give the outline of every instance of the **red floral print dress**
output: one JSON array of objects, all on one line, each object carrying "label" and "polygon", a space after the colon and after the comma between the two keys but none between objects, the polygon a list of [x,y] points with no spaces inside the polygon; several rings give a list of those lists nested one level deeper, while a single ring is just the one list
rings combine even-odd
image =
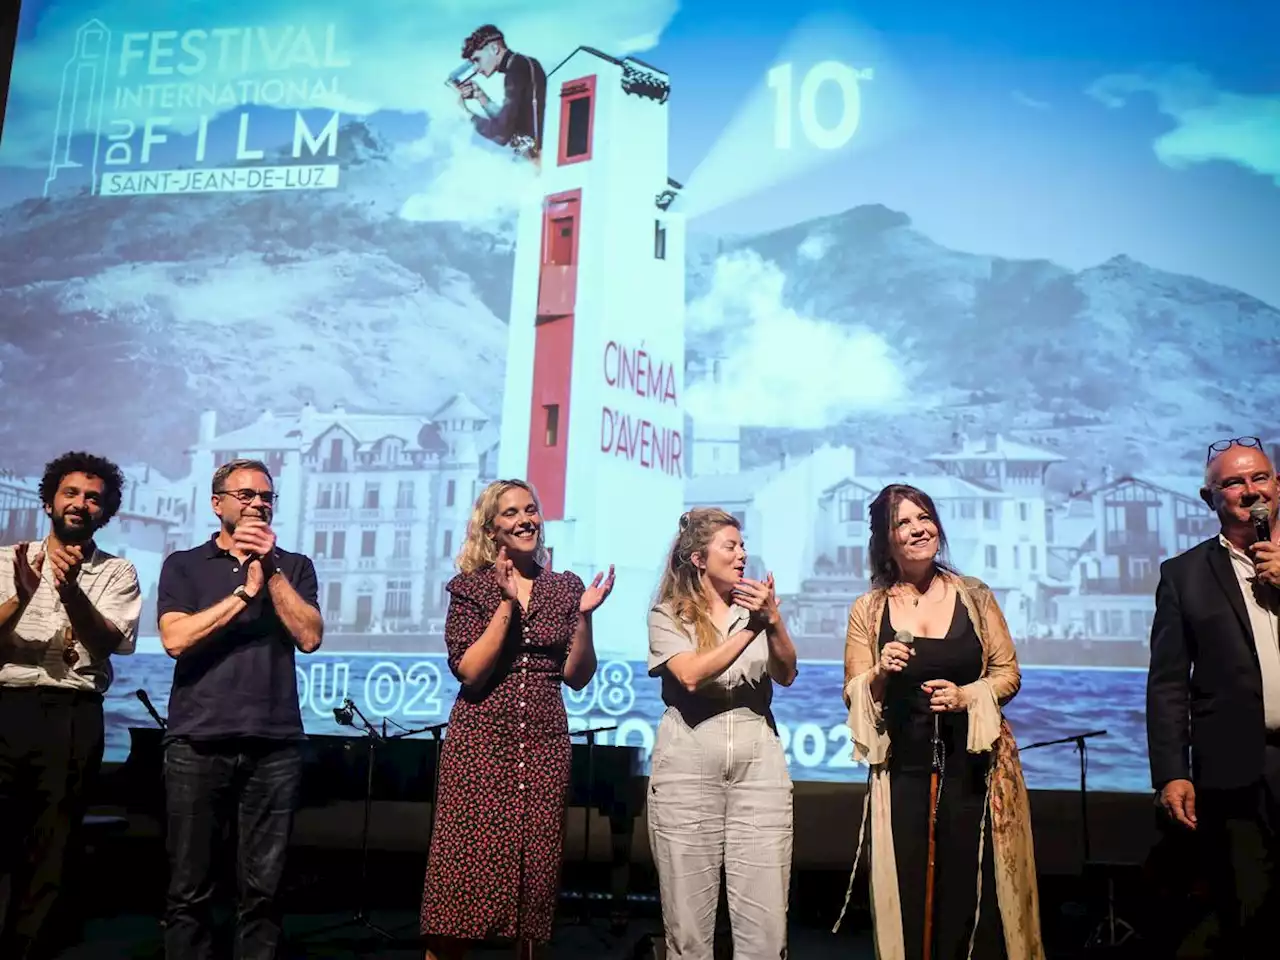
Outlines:
[{"label": "red floral print dress", "polygon": [[[517,605],[501,657],[486,685],[474,691],[462,688],[452,710],[442,752],[438,801],[426,875],[421,924],[423,934],[474,940],[496,937],[544,942],[550,939],[560,879],[564,817],[569,783],[570,743],[561,686],[566,658],[577,622],[584,586],[577,574],[542,570],[534,579],[527,612]],[[461,656],[484,632],[503,596],[490,567],[451,579],[445,633],[449,667],[456,673]]]}]

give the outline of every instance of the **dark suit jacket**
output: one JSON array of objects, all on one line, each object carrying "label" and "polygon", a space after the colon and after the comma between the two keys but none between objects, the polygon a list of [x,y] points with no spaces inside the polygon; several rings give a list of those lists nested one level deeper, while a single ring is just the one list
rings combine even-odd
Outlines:
[{"label": "dark suit jacket", "polygon": [[1262,779],[1266,739],[1261,672],[1245,602],[1227,550],[1215,537],[1162,564],[1151,637],[1151,656],[1147,688],[1147,732],[1152,781],[1157,790],[1172,779],[1190,779],[1203,789],[1231,789],[1250,785]]}]

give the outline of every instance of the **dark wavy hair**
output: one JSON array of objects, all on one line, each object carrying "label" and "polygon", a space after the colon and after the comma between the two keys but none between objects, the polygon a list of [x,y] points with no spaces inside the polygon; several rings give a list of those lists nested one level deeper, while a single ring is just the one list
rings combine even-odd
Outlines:
[{"label": "dark wavy hair", "polygon": [[503,33],[495,25],[485,24],[473,31],[464,41],[462,49],[462,59],[471,60],[475,53],[492,42],[496,41],[505,47],[505,39]]},{"label": "dark wavy hair", "polygon": [[39,488],[39,494],[44,505],[51,508],[58,490],[64,478],[73,473],[80,473],[101,479],[104,484],[101,518],[98,525],[104,525],[112,519],[121,506],[125,481],[124,474],[115,463],[105,458],[79,451],[65,453],[46,464]]},{"label": "dark wavy hair", "polygon": [[903,500],[912,502],[932,519],[938,531],[938,551],[934,561],[937,568],[952,573],[956,572],[944,558],[947,550],[947,537],[933,500],[926,492],[907,484],[890,484],[879,492],[869,507],[870,540],[868,551],[872,586],[879,588],[887,588],[901,582],[901,572],[891,552],[892,525],[899,505]]}]

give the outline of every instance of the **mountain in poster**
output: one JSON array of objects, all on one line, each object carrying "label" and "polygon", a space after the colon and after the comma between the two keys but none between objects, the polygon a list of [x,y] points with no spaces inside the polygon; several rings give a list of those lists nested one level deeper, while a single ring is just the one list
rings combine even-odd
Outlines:
[{"label": "mountain in poster", "polygon": [[[431,187],[431,165],[404,159],[366,122],[343,128],[343,188],[322,192],[26,200],[0,211],[0,386],[7,467],[30,473],[56,448],[91,447],[180,476],[201,409],[217,409],[224,430],[251,420],[262,410],[340,403],[351,409],[429,413],[460,390],[495,417],[500,409],[513,264],[512,221],[486,225],[410,220],[399,215],[403,197]],[[1280,399],[1280,311],[1249,296],[1196,278],[1164,273],[1123,256],[1079,272],[1045,261],[963,253],[932,242],[902,213],[871,205],[749,237],[689,244],[689,361],[733,355],[744,320],[701,322],[725,264],[775,277],[777,306],[828,336],[876,346],[893,370],[894,397],[883,403],[823,401],[805,423],[742,416],[748,440],[744,461],[825,438],[857,443],[871,469],[907,468],[921,452],[945,446],[958,422],[970,430],[997,429],[1049,445],[1084,470],[1105,461],[1119,468],[1173,470],[1199,441],[1250,426]],[[756,384],[759,407],[796,402]],[[818,368],[832,353],[774,359]]]},{"label": "mountain in poster", "polygon": [[[907,215],[874,204],[755,236],[720,243],[689,266],[688,296],[692,305],[713,294],[719,269],[736,259],[767,265],[783,278],[778,298],[789,314],[876,336],[897,376],[894,395],[881,403],[852,403],[846,412],[830,407],[828,421],[805,430],[751,430],[757,455],[827,439],[857,444],[867,471],[918,469],[921,453],[947,448],[957,427],[970,434],[997,430],[1039,443],[1067,458],[1059,478],[1064,484],[1107,465],[1118,471],[1197,472],[1195,457],[1211,439],[1266,429],[1261,412],[1280,403],[1280,380],[1271,375],[1280,363],[1280,310],[1242,292],[1197,278],[1164,272],[1122,255],[1079,272],[1045,260],[1021,260],[949,250],[915,229]],[[691,358],[731,355],[737,334],[728,324],[713,324],[709,330],[691,330],[687,346]],[[768,368],[758,370],[758,385],[768,381]]]}]

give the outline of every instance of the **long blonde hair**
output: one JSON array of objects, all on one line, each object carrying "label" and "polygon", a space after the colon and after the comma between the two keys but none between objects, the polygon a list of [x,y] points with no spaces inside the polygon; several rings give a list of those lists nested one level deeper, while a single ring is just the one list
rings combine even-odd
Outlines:
[{"label": "long blonde hair", "polygon": [[[500,500],[505,493],[513,489],[519,489],[529,492],[541,517],[542,509],[536,490],[524,480],[511,479],[494,481],[487,485],[476,499],[468,522],[466,537],[454,562],[461,573],[471,573],[493,564],[497,557],[498,549],[491,535]],[[540,524],[534,558],[542,566],[547,566],[549,558],[545,545],[545,524]]]},{"label": "long blonde hair", "polygon": [[680,622],[693,625],[697,651],[714,648],[720,641],[720,635],[712,620],[708,603],[701,584],[701,573],[691,558],[696,552],[704,557],[716,534],[727,525],[740,530],[740,523],[732,514],[715,507],[693,508],[680,517],[678,533],[673,542],[655,600],[655,606],[664,606]]}]

